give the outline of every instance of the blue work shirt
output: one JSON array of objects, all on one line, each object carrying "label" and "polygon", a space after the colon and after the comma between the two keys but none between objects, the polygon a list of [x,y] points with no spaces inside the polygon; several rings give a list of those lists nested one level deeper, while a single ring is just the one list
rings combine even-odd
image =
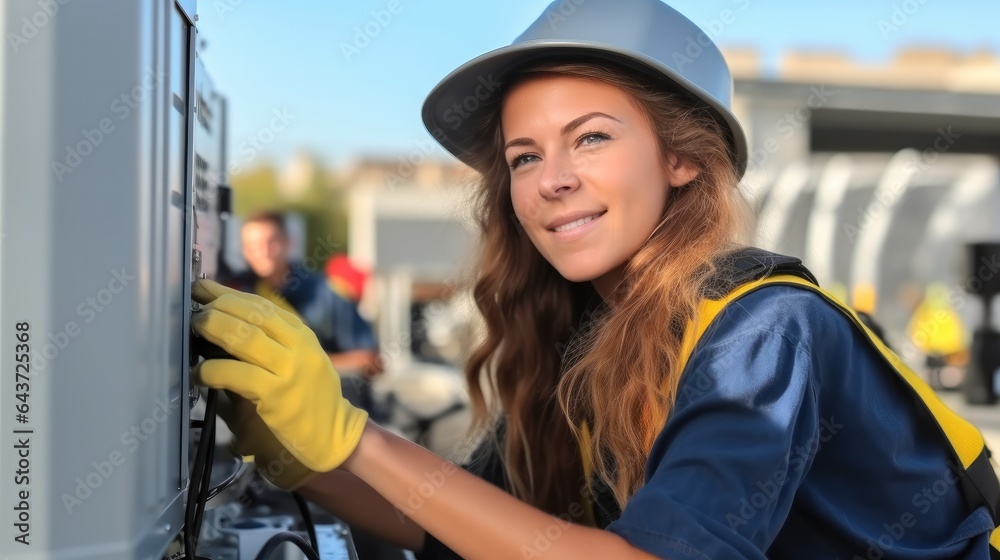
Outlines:
[{"label": "blue work shirt", "polygon": [[607,529],[654,556],[675,560],[784,559],[989,559],[988,538],[993,525],[985,506],[974,510],[967,504],[950,468],[951,455],[936,425],[916,398],[851,323],[849,319],[815,293],[797,287],[772,286],[750,293],[728,307],[701,339],[680,380],[675,408],[654,444],[646,466],[645,483]]},{"label": "blue work shirt", "polygon": [[[346,300],[330,289],[325,277],[308,269],[300,263],[292,263],[283,286],[275,291],[286,300],[298,313],[309,328],[314,331],[323,349],[331,353],[338,353],[360,349],[374,349],[376,345],[372,328],[359,314],[354,304]],[[225,283],[235,289],[256,294],[256,287],[260,279],[249,269]]]}]

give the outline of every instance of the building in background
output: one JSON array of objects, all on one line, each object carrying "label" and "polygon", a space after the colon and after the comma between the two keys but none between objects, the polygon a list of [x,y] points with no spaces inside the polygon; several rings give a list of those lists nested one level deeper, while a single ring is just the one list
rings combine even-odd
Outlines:
[{"label": "building in background", "polygon": [[947,50],[914,48],[900,52],[889,65],[863,65],[834,54],[792,52],[785,55],[776,80],[760,78],[760,63],[752,52],[734,52],[727,55],[736,77],[736,110],[750,137],[751,164],[743,187],[759,209],[757,243],[766,248],[802,257],[824,285],[842,294],[870,294],[872,312],[886,328],[887,336],[904,358],[920,366],[924,358],[905,332],[918,302],[911,297],[937,281],[948,286],[950,305],[970,325],[979,318],[978,303],[966,293],[965,243],[1000,238],[1000,57],[983,52],[963,56]]},{"label": "building in background", "polygon": [[[752,51],[740,50],[725,53],[736,79],[734,107],[750,138],[750,166],[742,186],[760,214],[756,243],[764,248],[800,256],[826,286],[848,300],[851,294],[865,294],[864,302],[886,329],[887,337],[907,360],[920,367],[924,360],[905,332],[925,286],[938,281],[949,287],[953,309],[971,325],[980,314],[975,300],[965,294],[964,243],[1000,237],[1000,58],[987,52],[962,55],[944,50],[915,48],[901,52],[887,65],[863,65],[836,54],[787,52],[776,76],[763,76],[761,59]],[[397,365],[411,363],[413,346],[402,342],[428,335],[428,327],[413,319],[413,310],[451,296],[472,256],[476,234],[468,214],[471,172],[462,166],[429,161],[421,151],[392,160],[364,161],[345,171],[349,188],[349,257],[375,274],[377,287],[365,308],[378,317],[383,342],[389,341]],[[449,338],[438,332],[438,342]]]}]

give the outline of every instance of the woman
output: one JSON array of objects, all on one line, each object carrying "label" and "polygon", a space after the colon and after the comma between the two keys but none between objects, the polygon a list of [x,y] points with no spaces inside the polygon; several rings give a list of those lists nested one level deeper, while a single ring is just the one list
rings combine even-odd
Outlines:
[{"label": "woman", "polygon": [[746,166],[746,142],[729,106],[732,81],[719,52],[691,22],[656,0],[588,0],[568,14],[555,2],[512,46],[489,53],[455,71],[430,94],[423,113],[429,129],[444,146],[481,173],[478,220],[483,233],[474,294],[487,325],[484,341],[471,355],[466,372],[480,427],[488,433],[466,472],[378,427],[339,397],[335,374],[311,335],[297,320],[263,301],[202,281],[193,296],[207,306],[195,319],[196,330],[240,359],[205,361],[196,373],[204,385],[231,390],[256,404],[258,416],[245,408],[226,413],[242,453],[255,454],[262,472],[281,487],[296,489],[353,525],[418,552],[418,558],[684,558],[987,558],[992,519],[985,508],[968,506],[949,469],[950,451],[933,424],[885,370],[885,363],[841,313],[811,291],[781,286],[757,290],[722,314],[685,363],[682,357],[683,336],[708,288],[728,273],[725,264],[749,220],[736,185]]}]

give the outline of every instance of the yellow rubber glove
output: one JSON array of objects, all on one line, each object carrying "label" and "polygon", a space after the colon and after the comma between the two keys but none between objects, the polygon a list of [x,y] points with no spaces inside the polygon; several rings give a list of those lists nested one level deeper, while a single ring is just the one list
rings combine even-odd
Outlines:
[{"label": "yellow rubber glove", "polygon": [[223,418],[235,437],[230,447],[234,453],[243,457],[252,457],[260,474],[276,486],[288,491],[292,491],[302,486],[318,474],[302,464],[281,444],[256,412],[253,405],[238,395],[224,390],[218,399],[217,408],[218,415]]},{"label": "yellow rubber glove", "polygon": [[359,443],[367,421],[367,412],[354,407],[342,396],[340,378],[313,332],[297,317],[259,296],[236,291],[207,280],[198,280],[192,289],[192,298],[205,306],[192,316],[192,325],[195,332],[232,355],[237,360],[217,359],[206,360],[196,369],[197,383],[210,387],[229,390],[253,402],[260,417],[281,444],[306,467],[317,472],[328,472],[340,466],[351,454]]}]

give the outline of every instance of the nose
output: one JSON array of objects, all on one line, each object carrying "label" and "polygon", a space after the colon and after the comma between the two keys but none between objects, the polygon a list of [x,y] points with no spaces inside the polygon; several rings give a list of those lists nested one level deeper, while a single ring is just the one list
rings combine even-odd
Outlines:
[{"label": "nose", "polygon": [[574,171],[568,158],[560,155],[550,156],[543,161],[543,167],[539,182],[539,194],[545,200],[551,200],[557,197],[565,195],[576,190],[580,185],[579,177]]}]

